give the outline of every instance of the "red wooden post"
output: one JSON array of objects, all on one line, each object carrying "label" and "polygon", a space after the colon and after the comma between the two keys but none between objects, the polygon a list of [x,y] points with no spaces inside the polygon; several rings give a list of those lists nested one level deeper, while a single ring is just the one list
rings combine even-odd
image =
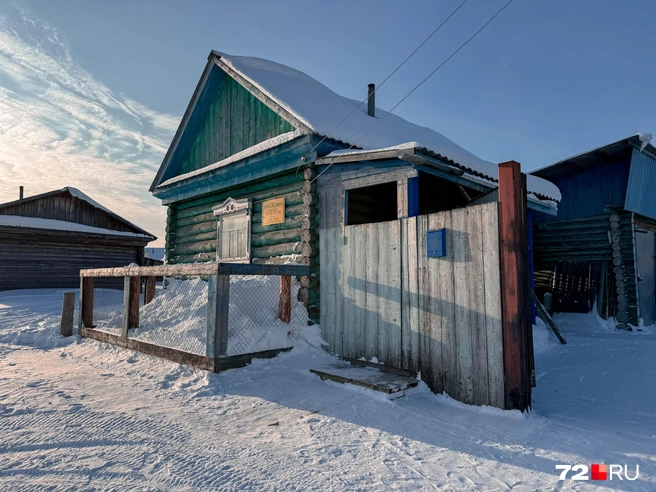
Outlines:
[{"label": "red wooden post", "polygon": [[139,314],[140,300],[141,276],[134,276],[130,278],[129,315],[129,328],[139,328]]},{"label": "red wooden post", "polygon": [[144,293],[144,305],[149,304],[155,296],[156,286],[156,278],[157,277],[153,276],[146,277]]},{"label": "red wooden post", "polygon": [[282,321],[286,323],[290,323],[291,317],[291,276],[280,276],[280,290],[279,313],[279,317]]},{"label": "red wooden post", "polygon": [[499,198],[500,218],[499,222],[502,324],[505,383],[505,409],[519,409],[523,411],[529,408],[531,404],[530,363],[532,348],[528,346],[532,338],[530,333],[529,286],[528,257],[528,239],[526,197],[526,176],[521,173],[520,164],[514,161],[499,164]]},{"label": "red wooden post", "polygon": [[94,277],[82,277],[81,283],[82,291],[80,299],[81,303],[81,317],[83,327],[93,328],[93,315],[94,293]]}]

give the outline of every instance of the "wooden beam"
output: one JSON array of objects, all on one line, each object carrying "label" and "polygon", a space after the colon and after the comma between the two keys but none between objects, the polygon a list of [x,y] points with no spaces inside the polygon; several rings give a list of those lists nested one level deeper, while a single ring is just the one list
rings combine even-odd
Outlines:
[{"label": "wooden beam", "polygon": [[86,338],[90,338],[98,341],[141,352],[149,355],[153,355],[179,363],[211,371],[214,371],[214,360],[203,356],[167,347],[156,345],[131,338],[126,338],[105,332],[87,328],[81,328],[81,335]]},{"label": "wooden beam", "polygon": [[230,279],[230,275],[213,275],[208,278],[207,330],[206,345],[206,357],[217,358],[227,353],[228,343],[229,299]]},{"label": "wooden beam", "polygon": [[94,278],[81,278],[80,285],[80,317],[79,328],[84,327],[93,328],[94,288]]},{"label": "wooden beam", "polygon": [[139,327],[139,307],[140,295],[141,277],[137,276],[125,276],[124,281],[123,319],[122,330],[122,335],[124,338],[128,338],[129,329]]},{"label": "wooden beam", "polygon": [[246,264],[208,262],[201,264],[183,264],[141,267],[139,266],[80,270],[80,277],[109,277],[146,276],[208,276],[220,274],[227,275],[275,275],[306,276],[310,274],[310,270],[307,265],[293,264],[274,265],[270,264]]},{"label": "wooden beam", "polygon": [[89,328],[82,328],[80,333],[82,337],[93,339],[100,342],[107,343],[165,359],[178,363],[218,373],[225,370],[247,366],[254,359],[272,358],[283,352],[290,351],[291,347],[270,350],[240,355],[217,358],[212,358],[172,348],[161,346],[131,338],[123,338],[117,335]]},{"label": "wooden beam", "polygon": [[60,328],[60,332],[61,336],[67,337],[72,336],[73,332],[74,311],[75,305],[75,292],[65,292],[63,296],[62,313]]},{"label": "wooden beam", "polygon": [[291,319],[291,276],[280,276],[280,288],[279,311],[279,319],[285,323],[290,323]]},{"label": "wooden beam", "polygon": [[140,305],[141,283],[141,277],[136,276],[134,277],[130,277],[130,295],[129,316],[129,320],[130,328],[139,328],[139,309]]},{"label": "wooden beam", "polygon": [[153,299],[155,295],[156,288],[156,284],[157,276],[147,276],[145,281],[144,298],[144,305],[149,304]]},{"label": "wooden beam", "polygon": [[526,176],[521,173],[520,164],[514,161],[499,164],[500,241],[501,297],[504,365],[505,379],[505,408],[512,409],[526,410],[531,406],[530,363],[531,351],[529,347],[529,298],[527,250]]},{"label": "wooden beam", "polygon": [[207,263],[205,264],[186,264],[168,265],[144,267],[140,266],[92,269],[86,269],[80,270],[80,277],[116,277],[139,276],[177,276],[200,275],[213,275],[217,274],[219,268],[217,263]]}]

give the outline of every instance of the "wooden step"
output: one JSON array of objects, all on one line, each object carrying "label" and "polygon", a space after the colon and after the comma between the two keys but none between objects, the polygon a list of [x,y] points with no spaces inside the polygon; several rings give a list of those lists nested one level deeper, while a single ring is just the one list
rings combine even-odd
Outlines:
[{"label": "wooden step", "polygon": [[404,396],[405,390],[417,386],[418,382],[417,378],[415,377],[385,371],[385,368],[363,367],[359,365],[355,365],[345,361],[341,361],[329,365],[320,369],[310,369],[310,372],[316,374],[323,380],[328,380],[344,384],[351,384],[366,388],[386,394],[393,398]]}]

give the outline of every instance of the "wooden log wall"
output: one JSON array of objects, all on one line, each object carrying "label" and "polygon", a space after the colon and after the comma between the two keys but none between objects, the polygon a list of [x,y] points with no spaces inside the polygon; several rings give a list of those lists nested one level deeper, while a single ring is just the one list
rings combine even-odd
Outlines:
[{"label": "wooden log wall", "polygon": [[[251,228],[251,258],[253,263],[283,263],[293,260],[311,267],[311,276],[300,278],[301,284],[299,298],[308,308],[311,319],[318,321],[319,306],[318,237],[318,199],[316,193],[316,182],[312,181],[316,174],[314,167],[308,167],[257,182],[169,205],[167,217],[166,240],[166,253],[169,263],[187,263],[216,260],[217,220],[211,209],[228,198],[251,198],[253,205]],[[262,225],[262,202],[274,198],[285,198],[285,223],[266,226]]]},{"label": "wooden log wall", "polygon": [[[536,294],[541,298],[544,292],[550,292],[553,284],[555,267],[560,262],[578,263],[604,263],[607,276],[599,285],[608,288],[616,284],[613,259],[613,242],[621,244],[622,266],[626,284],[626,299],[630,324],[637,324],[638,320],[637,300],[638,296],[636,280],[634,242],[631,212],[608,210],[607,214],[596,216],[534,223],[533,227]],[[616,316],[617,292],[611,292],[606,296],[611,302],[609,316]],[[615,214],[619,219],[616,226],[611,227],[611,218]],[[600,313],[606,312],[606,306],[598,306]],[[598,268],[593,264],[593,269]]]},{"label": "wooden log wall", "polygon": [[[144,240],[140,243],[118,236],[97,237],[65,231],[49,231],[37,232],[33,229],[25,228],[8,227],[0,229],[0,290],[31,288],[79,287],[80,269],[124,266],[138,261],[145,244]],[[117,282],[108,281],[102,287],[121,287]]]},{"label": "wooden log wall", "polygon": [[[422,377],[433,391],[446,393],[461,401],[504,408],[503,353],[501,318],[498,222],[498,203],[492,203],[388,222],[341,227],[338,216],[322,226],[321,241],[322,288],[321,293],[321,329],[330,351],[349,358],[375,358],[387,366],[421,372]],[[426,230],[446,228],[447,254],[444,258],[428,258],[426,254]],[[339,190],[331,189],[324,192],[322,199],[338,204]]]}]

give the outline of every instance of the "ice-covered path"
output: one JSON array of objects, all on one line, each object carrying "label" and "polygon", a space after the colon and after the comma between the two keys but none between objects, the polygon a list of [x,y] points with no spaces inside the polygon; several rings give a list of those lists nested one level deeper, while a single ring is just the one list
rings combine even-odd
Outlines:
[{"label": "ice-covered path", "polygon": [[[333,360],[318,349],[295,350],[276,359],[214,376],[140,354],[75,338],[64,340],[56,338],[60,295],[51,291],[0,294],[0,490],[54,489],[179,490],[301,490],[414,489],[509,490],[593,489],[656,490],[656,337],[652,334],[615,333],[592,329],[579,333],[564,327],[569,344],[563,348],[550,340],[539,340],[538,383],[531,415],[469,407],[425,391],[391,402],[365,392],[323,382],[306,370]],[[638,463],[642,475],[636,482],[557,482],[556,463]]]}]

